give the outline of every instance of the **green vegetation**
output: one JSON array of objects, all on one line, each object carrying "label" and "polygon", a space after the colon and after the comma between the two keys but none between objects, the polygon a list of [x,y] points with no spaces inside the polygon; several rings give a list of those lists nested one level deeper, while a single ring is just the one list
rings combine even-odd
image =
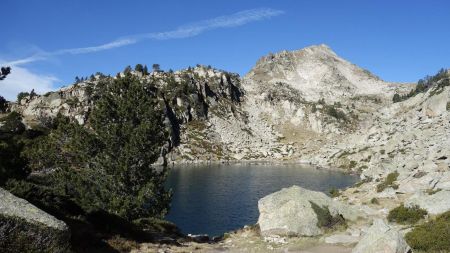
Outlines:
[{"label": "green vegetation", "polygon": [[168,171],[167,167],[156,170],[152,165],[160,155],[160,148],[167,137],[163,121],[163,106],[157,97],[157,90],[152,82],[140,80],[130,74],[114,80],[110,78],[101,79],[92,91],[92,99],[96,99],[95,106],[88,117],[87,127],[80,126],[73,120],[60,115],[39,130],[27,130],[21,121],[20,115],[14,112],[0,119],[0,185],[17,196],[25,199],[45,211],[67,223],[72,231],[71,243],[75,251],[86,252],[86,248],[93,247],[98,248],[108,240],[123,246],[130,240],[139,240],[144,237],[150,240],[155,232],[164,233],[171,231],[175,234],[179,233],[174,225],[156,221],[167,213],[172,193],[163,187]]},{"label": "green vegetation", "polygon": [[434,219],[423,224],[417,226],[411,231],[406,234],[405,238],[409,246],[416,251],[433,252],[447,252],[450,248],[450,211],[447,211]]},{"label": "green vegetation", "polygon": [[22,179],[26,177],[28,173],[28,169],[26,167],[26,161],[21,153],[25,145],[31,141],[35,136],[39,135],[39,132],[31,130],[27,130],[21,121],[21,117],[17,112],[13,112],[0,119],[0,185],[4,184],[9,179]]},{"label": "green vegetation", "polygon": [[30,95],[30,93],[26,92],[20,92],[17,96],[17,101],[19,104],[21,100],[26,97]]},{"label": "green vegetation", "polygon": [[0,72],[0,80],[4,80],[8,74],[9,75],[11,72],[11,67],[7,66],[9,67],[1,67]]},{"label": "green vegetation", "polygon": [[106,86],[103,94],[97,102],[90,118],[91,129],[87,129],[61,116],[55,121],[55,128],[46,136],[41,138],[24,152],[29,160],[29,167],[34,171],[45,169],[51,169],[55,170],[49,182],[59,194],[70,196],[77,204],[87,210],[104,210],[129,220],[141,217],[162,217],[167,211],[170,194],[165,191],[163,185],[165,178],[166,170],[157,173],[150,165],[158,158],[160,147],[165,138],[162,120],[162,113],[158,112],[158,102],[150,89],[151,84],[141,84],[139,80],[130,76],[115,80]]},{"label": "green vegetation", "polygon": [[351,160],[349,164],[349,168],[351,169],[355,167],[356,167],[357,163],[356,161],[352,160]]},{"label": "green vegetation", "polygon": [[368,177],[364,179],[356,183],[355,183],[354,187],[359,187],[365,183],[373,181],[371,180],[373,179]]},{"label": "green vegetation", "polygon": [[393,97],[393,101],[394,103],[403,101],[407,99],[415,96],[418,94],[427,92],[430,88],[434,87],[435,90],[429,95],[433,95],[438,94],[443,91],[443,87],[448,86],[450,86],[450,80],[448,74],[446,70],[442,68],[443,69],[440,69],[436,75],[432,76],[427,76],[423,79],[419,79],[417,86],[407,94],[402,96],[396,93]]},{"label": "green vegetation", "polygon": [[343,120],[346,121],[347,119],[345,113],[338,109],[337,109],[333,106],[327,105],[325,108],[325,113],[339,120]]},{"label": "green vegetation", "polygon": [[332,198],[333,196],[333,198],[336,197],[340,196],[340,194],[341,194],[339,190],[333,187],[333,188],[330,189],[329,192]]},{"label": "green vegetation", "polygon": [[160,66],[159,64],[153,64],[152,67],[153,71],[156,72],[160,72],[161,71]]},{"label": "green vegetation", "polygon": [[[3,231],[8,231],[5,233],[2,232],[1,244],[0,245],[3,253],[30,252],[41,252],[45,253],[60,252],[69,252],[70,245],[68,243],[70,236],[69,232],[59,230],[44,226],[37,222],[34,224],[27,221],[21,218],[0,215],[0,223]],[[33,237],[33,241],[29,239]]]},{"label": "green vegetation", "polygon": [[0,95],[0,113],[2,113],[6,112],[6,110],[8,105],[6,99],[4,97]]},{"label": "green vegetation", "polygon": [[338,214],[339,215],[332,216],[330,212],[328,207],[324,206],[325,207],[321,207],[315,203],[311,201],[310,202],[311,206],[315,213],[316,213],[318,220],[317,225],[318,227],[330,229],[339,226],[346,226],[345,220],[342,216]]},{"label": "green vegetation", "polygon": [[378,205],[379,203],[378,199],[376,198],[372,198],[370,202],[372,203],[370,204],[373,204]]},{"label": "green vegetation", "polygon": [[391,173],[390,173],[383,182],[377,185],[377,192],[381,192],[386,189],[386,188],[391,187],[395,189],[399,188],[398,187],[398,185],[394,183],[397,179],[399,175],[400,174],[396,171]]},{"label": "green vegetation", "polygon": [[436,189],[428,189],[425,191],[428,195],[432,195],[442,190],[443,189],[438,188]]},{"label": "green vegetation", "polygon": [[79,99],[78,98],[74,96],[75,97],[71,97],[66,100],[66,102],[69,106],[74,107],[79,103]]},{"label": "green vegetation", "polygon": [[388,217],[387,217],[390,222],[394,222],[402,224],[413,224],[423,218],[427,215],[427,211],[417,206],[407,207],[406,208],[403,204],[393,209],[389,212]]},{"label": "green vegetation", "polygon": [[143,65],[141,64],[136,64],[135,67],[134,71],[135,70],[137,72],[143,73],[144,69]]},{"label": "green vegetation", "polygon": [[395,95],[394,93],[393,99],[393,103],[401,102],[402,101],[402,97],[397,93]]}]

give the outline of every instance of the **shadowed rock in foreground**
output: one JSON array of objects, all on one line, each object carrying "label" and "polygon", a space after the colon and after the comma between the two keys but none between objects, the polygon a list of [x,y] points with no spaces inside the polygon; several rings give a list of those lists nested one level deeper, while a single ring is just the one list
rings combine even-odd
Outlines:
[{"label": "shadowed rock in foreground", "polygon": [[39,209],[25,200],[16,197],[0,187],[0,247],[3,253],[12,252],[68,252],[69,246],[70,233],[65,223],[59,220]]}]

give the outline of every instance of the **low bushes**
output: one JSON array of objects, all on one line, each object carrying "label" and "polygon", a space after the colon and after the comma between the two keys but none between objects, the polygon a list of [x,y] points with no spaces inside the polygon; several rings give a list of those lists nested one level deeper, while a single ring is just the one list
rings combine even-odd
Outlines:
[{"label": "low bushes", "polygon": [[371,200],[371,204],[378,205],[379,203],[378,199],[376,198],[372,198]]},{"label": "low bushes", "polygon": [[415,250],[423,251],[428,252],[447,252],[450,248],[450,211],[448,211],[440,215],[435,219],[425,223],[417,226],[411,231],[404,236],[408,244]]},{"label": "low bushes", "polygon": [[399,175],[400,174],[396,171],[391,173],[390,173],[383,182],[377,185],[377,192],[381,192],[385,189],[389,187],[396,189],[399,188],[397,187],[399,186],[394,183],[397,179]]},{"label": "low bushes", "polygon": [[394,222],[402,224],[413,224],[423,218],[427,215],[427,211],[417,206],[407,207],[406,208],[403,204],[393,209],[389,212],[388,217],[387,217],[390,222]]},{"label": "low bushes", "polygon": [[340,196],[341,194],[339,190],[333,187],[333,189],[332,187],[329,191],[329,193],[333,198],[336,197]]},{"label": "low bushes", "polygon": [[317,226],[323,228],[331,229],[341,225],[345,227],[346,225],[345,219],[340,215],[338,215],[332,216],[327,206],[320,207],[320,206],[315,203],[311,201],[310,202],[311,206],[314,211],[316,214],[318,219]]}]

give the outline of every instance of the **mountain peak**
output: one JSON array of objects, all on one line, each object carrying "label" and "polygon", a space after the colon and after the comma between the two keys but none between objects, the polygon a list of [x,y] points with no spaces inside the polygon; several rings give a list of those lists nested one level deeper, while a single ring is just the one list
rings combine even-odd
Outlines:
[{"label": "mountain peak", "polygon": [[321,44],[317,45],[312,45],[296,51],[301,51],[318,52],[323,52],[335,54],[335,53],[328,45],[324,44]]},{"label": "mountain peak", "polygon": [[373,95],[385,97],[391,97],[393,92],[391,84],[383,81],[368,71],[357,66],[340,57],[328,46],[324,44],[320,44],[293,51],[283,51],[265,56],[260,59],[252,70],[246,75],[244,84],[246,89],[250,91],[261,92],[271,87],[277,83],[283,83],[300,92],[305,99],[309,101],[317,101],[321,99],[332,102],[355,96],[368,95]]}]

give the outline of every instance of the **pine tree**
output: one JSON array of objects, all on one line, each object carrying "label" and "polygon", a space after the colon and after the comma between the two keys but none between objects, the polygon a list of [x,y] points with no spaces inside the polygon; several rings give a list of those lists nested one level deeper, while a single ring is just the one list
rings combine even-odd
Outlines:
[{"label": "pine tree", "polygon": [[136,64],[135,67],[135,71],[137,72],[144,73],[144,68],[142,64]]},{"label": "pine tree", "polygon": [[1,67],[0,72],[0,80],[4,80],[8,74],[9,75],[11,72],[11,67]]},{"label": "pine tree", "polygon": [[153,71],[156,72],[160,72],[160,65],[158,64],[153,64],[152,67]]},{"label": "pine tree", "polygon": [[395,95],[394,93],[393,99],[393,103],[396,103],[401,101],[401,98],[399,94],[397,92]]},{"label": "pine tree", "polygon": [[147,65],[144,65],[143,70],[143,75],[145,76],[149,74],[148,70]]},{"label": "pine tree", "polygon": [[56,128],[48,135],[40,139],[25,153],[30,161],[30,169],[34,170],[49,169],[56,172],[51,174],[52,179],[50,184],[61,196],[67,196],[88,211],[98,209],[103,210],[130,220],[143,217],[163,217],[167,212],[171,194],[163,187],[167,174],[167,169],[156,170],[151,166],[158,158],[162,144],[167,138],[163,123],[163,115],[152,84],[146,82],[142,83],[137,77],[130,75],[112,80],[104,79],[97,84],[99,97],[89,119],[90,128],[78,125],[67,118],[59,116],[55,122]]},{"label": "pine tree", "polygon": [[123,71],[125,75],[130,74],[132,70],[131,66],[128,65],[124,70],[125,71]]}]

